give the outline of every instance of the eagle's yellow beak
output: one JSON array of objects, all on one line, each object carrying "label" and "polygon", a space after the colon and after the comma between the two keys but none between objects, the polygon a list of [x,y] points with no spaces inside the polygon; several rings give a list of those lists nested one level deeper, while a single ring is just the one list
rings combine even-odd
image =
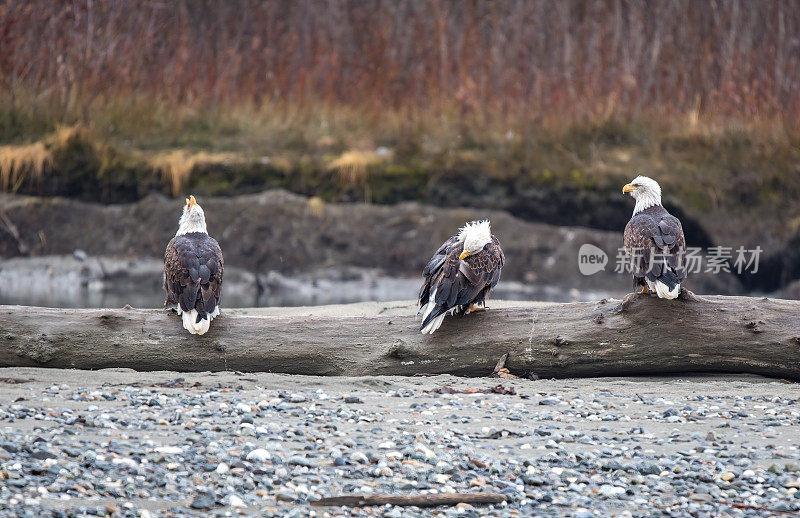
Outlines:
[{"label": "eagle's yellow beak", "polygon": [[464,252],[463,250],[459,257],[459,260],[462,260],[472,254],[470,254],[470,253],[465,250]]},{"label": "eagle's yellow beak", "polygon": [[630,184],[627,184],[623,187],[622,192],[625,193],[629,193],[629,192],[637,190],[637,189],[634,185]]},{"label": "eagle's yellow beak", "polygon": [[195,197],[192,195],[190,195],[190,197],[186,199],[186,203],[188,207],[190,207],[197,204]]}]

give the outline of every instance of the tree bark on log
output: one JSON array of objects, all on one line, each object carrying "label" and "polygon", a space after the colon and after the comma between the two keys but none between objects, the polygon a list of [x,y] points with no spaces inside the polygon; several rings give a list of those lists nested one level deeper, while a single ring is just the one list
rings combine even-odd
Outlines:
[{"label": "tree bark on log", "polygon": [[499,359],[507,353],[506,368],[514,375],[559,378],[701,372],[751,373],[800,381],[800,301],[759,298],[712,296],[700,298],[686,291],[676,301],[661,300],[652,296],[631,294],[622,301],[541,304],[525,307],[502,307],[462,317],[448,317],[435,335],[423,335],[410,307],[398,314],[348,315],[317,313],[305,314],[298,308],[274,309],[271,316],[252,316],[236,310],[223,311],[203,337],[188,334],[175,314],[160,310],[120,309],[85,310],[0,306],[0,366],[27,366],[82,369],[125,368],[144,370],[273,372],[291,374],[364,376],[375,375],[455,374],[469,376],[490,376]]}]

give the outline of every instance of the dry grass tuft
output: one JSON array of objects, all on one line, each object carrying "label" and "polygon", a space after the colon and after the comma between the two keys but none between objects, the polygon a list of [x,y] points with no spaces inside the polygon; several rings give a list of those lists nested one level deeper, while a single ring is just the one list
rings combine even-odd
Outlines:
[{"label": "dry grass tuft", "polygon": [[351,150],[344,153],[329,163],[327,168],[334,173],[339,184],[347,188],[363,186],[365,203],[370,203],[371,191],[367,181],[369,175],[370,167],[392,159],[392,152],[381,153],[374,151],[365,151]]},{"label": "dry grass tuft", "polygon": [[46,171],[54,166],[53,151],[66,149],[77,143],[84,143],[90,146],[94,146],[86,129],[80,125],[74,126],[63,126],[59,125],[54,132],[44,137],[41,141],[30,144],[0,146],[0,183],[4,192],[16,192],[28,177],[40,178]]},{"label": "dry grass tuft", "polygon": [[49,149],[41,142],[27,145],[13,145],[0,147],[0,181],[4,192],[16,192],[29,174],[37,178],[41,177],[47,168],[51,167],[53,163],[53,158]]},{"label": "dry grass tuft", "polygon": [[94,145],[93,144],[87,129],[80,125],[69,126],[61,125],[57,125],[55,131],[46,137],[45,141],[53,148],[61,149],[65,149],[78,142]]},{"label": "dry grass tuft", "polygon": [[320,197],[314,196],[309,198],[307,203],[307,207],[310,214],[316,217],[320,217],[324,214],[325,208],[325,202]]},{"label": "dry grass tuft", "polygon": [[381,158],[376,153],[353,150],[346,152],[328,164],[328,169],[335,172],[340,183],[346,186],[356,186],[366,184],[370,166],[381,162]]},{"label": "dry grass tuft", "polygon": [[211,164],[230,163],[236,159],[235,155],[228,153],[210,153],[204,152],[194,153],[190,153],[184,150],[175,150],[155,155],[149,159],[150,165],[159,172],[166,181],[170,184],[173,194],[177,194],[188,181],[192,171],[197,165],[204,164]]}]

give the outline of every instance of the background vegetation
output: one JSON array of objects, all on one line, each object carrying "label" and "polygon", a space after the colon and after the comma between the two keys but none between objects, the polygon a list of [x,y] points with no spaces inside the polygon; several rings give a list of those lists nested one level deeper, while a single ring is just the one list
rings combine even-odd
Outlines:
[{"label": "background vegetation", "polygon": [[99,109],[99,121],[123,124],[103,130],[113,135],[127,135],[135,122],[149,131],[168,123],[187,124],[215,115],[223,119],[269,118],[276,109],[286,116],[303,116],[324,106],[349,106],[376,124],[387,111],[400,111],[411,124],[429,112],[520,124],[569,123],[642,116],[651,111],[673,116],[757,122],[781,120],[788,110],[795,114],[800,104],[795,83],[800,71],[800,11],[793,1],[731,2],[589,0],[570,2],[489,2],[446,0],[299,1],[159,2],[22,0],[6,2],[2,8],[2,73],[10,112],[4,115],[29,119],[30,125],[3,124],[5,140],[45,130],[54,123],[93,120]]},{"label": "background vegetation", "polygon": [[[771,218],[770,233],[787,235],[797,231],[800,165],[800,2],[606,0],[497,2],[446,0],[153,1],[9,0],[0,4],[0,168],[3,189],[38,194],[59,194],[107,202],[130,201],[155,190],[167,193],[234,194],[278,186],[328,199],[393,202],[405,199],[504,208],[525,218],[617,229],[620,222],[598,208],[606,198],[543,210],[530,207],[556,191],[579,197],[614,191],[636,171],[651,174],[693,215],[721,213],[715,235],[741,235],[756,217]],[[595,214],[591,220],[577,218],[576,211]]]}]

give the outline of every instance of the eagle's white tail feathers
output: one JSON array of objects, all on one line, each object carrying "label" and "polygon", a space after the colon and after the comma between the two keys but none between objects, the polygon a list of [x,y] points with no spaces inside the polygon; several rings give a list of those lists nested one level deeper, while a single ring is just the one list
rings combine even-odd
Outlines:
[{"label": "eagle's white tail feathers", "polygon": [[209,330],[211,321],[217,316],[218,316],[220,311],[218,305],[211,314],[210,312],[206,318],[200,320],[200,322],[197,322],[197,310],[195,309],[188,312],[182,312],[178,307],[178,311],[182,316],[183,324],[184,328],[192,334],[203,335]]},{"label": "eagle's white tail feathers", "polygon": [[429,296],[427,304],[419,308],[418,313],[422,311],[422,321],[424,322],[430,313],[434,310],[436,305],[435,302],[436,292],[436,288]]},{"label": "eagle's white tail feathers", "polygon": [[195,322],[194,325],[195,330],[195,334],[202,335],[206,333],[209,329],[211,320],[207,318],[202,318],[199,322]]},{"label": "eagle's white tail feathers", "polygon": [[197,334],[195,327],[195,323],[197,315],[196,310],[192,310],[187,312],[183,312],[182,315],[183,327],[188,331],[193,334]]},{"label": "eagle's white tail feathers", "polygon": [[441,326],[444,319],[447,313],[443,313],[429,322],[429,324],[420,331],[424,334],[432,334]]},{"label": "eagle's white tail feathers", "polygon": [[667,285],[660,281],[655,281],[655,290],[659,298],[666,299],[675,299],[679,296],[681,288],[680,284],[676,284],[676,285],[671,291]]},{"label": "eagle's white tail feathers", "polygon": [[[422,313],[422,321],[424,322],[431,313],[432,313],[436,306],[435,300],[437,291],[435,288],[430,295],[427,304],[419,309]],[[447,312],[431,320],[421,331],[424,334],[431,334],[438,329],[441,325]]]}]

